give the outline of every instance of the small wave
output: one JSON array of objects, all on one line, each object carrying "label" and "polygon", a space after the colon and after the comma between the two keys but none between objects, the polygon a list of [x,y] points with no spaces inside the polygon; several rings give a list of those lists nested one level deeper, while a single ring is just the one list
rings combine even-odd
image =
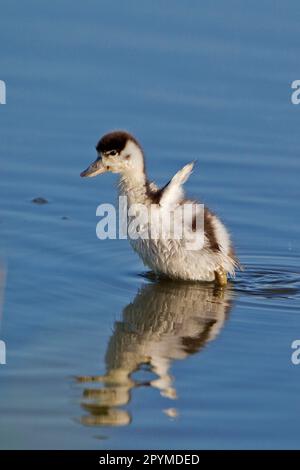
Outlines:
[{"label": "small wave", "polygon": [[295,265],[295,258],[291,263],[291,258],[285,257],[278,257],[258,256],[257,258],[251,257],[250,259],[243,261],[244,270],[239,273],[234,283],[234,290],[249,295],[262,296],[266,298],[291,298],[300,297],[300,270]]}]

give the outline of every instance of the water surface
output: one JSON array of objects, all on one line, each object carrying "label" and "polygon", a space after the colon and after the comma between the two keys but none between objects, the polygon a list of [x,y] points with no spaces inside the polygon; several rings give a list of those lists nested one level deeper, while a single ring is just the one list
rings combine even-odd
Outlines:
[{"label": "water surface", "polygon": [[[1,7],[0,28],[0,78],[7,84],[7,104],[0,107],[0,148],[1,170],[0,203],[0,248],[2,285],[6,276],[0,338],[7,343],[7,365],[0,365],[0,448],[299,448],[299,411],[300,367],[291,363],[291,341],[300,338],[300,307],[299,130],[300,108],[291,104],[291,81],[299,79],[298,38],[300,9],[297,1],[214,2],[153,2],[87,1],[79,5],[67,0],[48,3],[12,0]],[[177,283],[154,280],[124,240],[97,241],[95,210],[100,202],[115,202],[115,176],[109,175],[85,181],[78,175],[95,156],[94,146],[101,134],[118,127],[132,131],[144,145],[150,176],[162,185],[185,163],[195,159],[199,161],[186,189],[219,214],[229,227],[244,269],[224,292],[201,284]],[[32,203],[33,198],[46,198],[45,204]]]}]

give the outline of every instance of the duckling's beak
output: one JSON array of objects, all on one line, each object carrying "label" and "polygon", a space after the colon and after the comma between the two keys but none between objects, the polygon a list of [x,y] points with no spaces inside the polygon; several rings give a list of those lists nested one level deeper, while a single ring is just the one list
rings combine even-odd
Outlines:
[{"label": "duckling's beak", "polygon": [[98,157],[91,165],[80,174],[81,177],[93,177],[99,174],[101,174],[107,172],[107,168],[105,167],[101,158],[102,157]]}]

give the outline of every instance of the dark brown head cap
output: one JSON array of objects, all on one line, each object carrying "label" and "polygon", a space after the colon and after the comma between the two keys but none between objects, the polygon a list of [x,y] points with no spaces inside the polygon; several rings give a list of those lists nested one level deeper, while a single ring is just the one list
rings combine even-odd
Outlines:
[{"label": "dark brown head cap", "polygon": [[96,147],[97,153],[103,153],[115,150],[119,153],[123,150],[129,140],[133,142],[140,148],[141,148],[139,144],[135,138],[129,133],[125,131],[117,131],[111,132],[103,136],[99,141]]}]

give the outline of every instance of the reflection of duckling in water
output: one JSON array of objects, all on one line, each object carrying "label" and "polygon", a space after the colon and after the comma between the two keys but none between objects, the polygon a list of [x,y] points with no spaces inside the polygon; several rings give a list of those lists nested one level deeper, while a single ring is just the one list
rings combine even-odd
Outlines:
[{"label": "reflection of duckling in water", "polygon": [[[231,296],[228,289],[224,290],[216,289],[212,286],[193,283],[177,283],[164,281],[143,286],[136,296],[133,303],[124,308],[122,321],[115,322],[114,331],[109,342],[106,355],[106,374],[102,376],[93,376],[78,377],[79,382],[100,382],[104,383],[104,388],[86,388],[82,405],[90,414],[82,418],[82,423],[88,425],[124,425],[129,424],[131,418],[128,412],[117,407],[125,405],[130,401],[132,388],[142,385],[149,385],[160,390],[161,395],[172,399],[176,399],[176,391],[169,371],[172,360],[183,359],[198,351],[217,336],[229,312]],[[132,374],[146,365],[158,377],[147,383],[140,383],[132,379]],[[170,416],[176,416],[176,410],[170,409],[165,412]]]}]

